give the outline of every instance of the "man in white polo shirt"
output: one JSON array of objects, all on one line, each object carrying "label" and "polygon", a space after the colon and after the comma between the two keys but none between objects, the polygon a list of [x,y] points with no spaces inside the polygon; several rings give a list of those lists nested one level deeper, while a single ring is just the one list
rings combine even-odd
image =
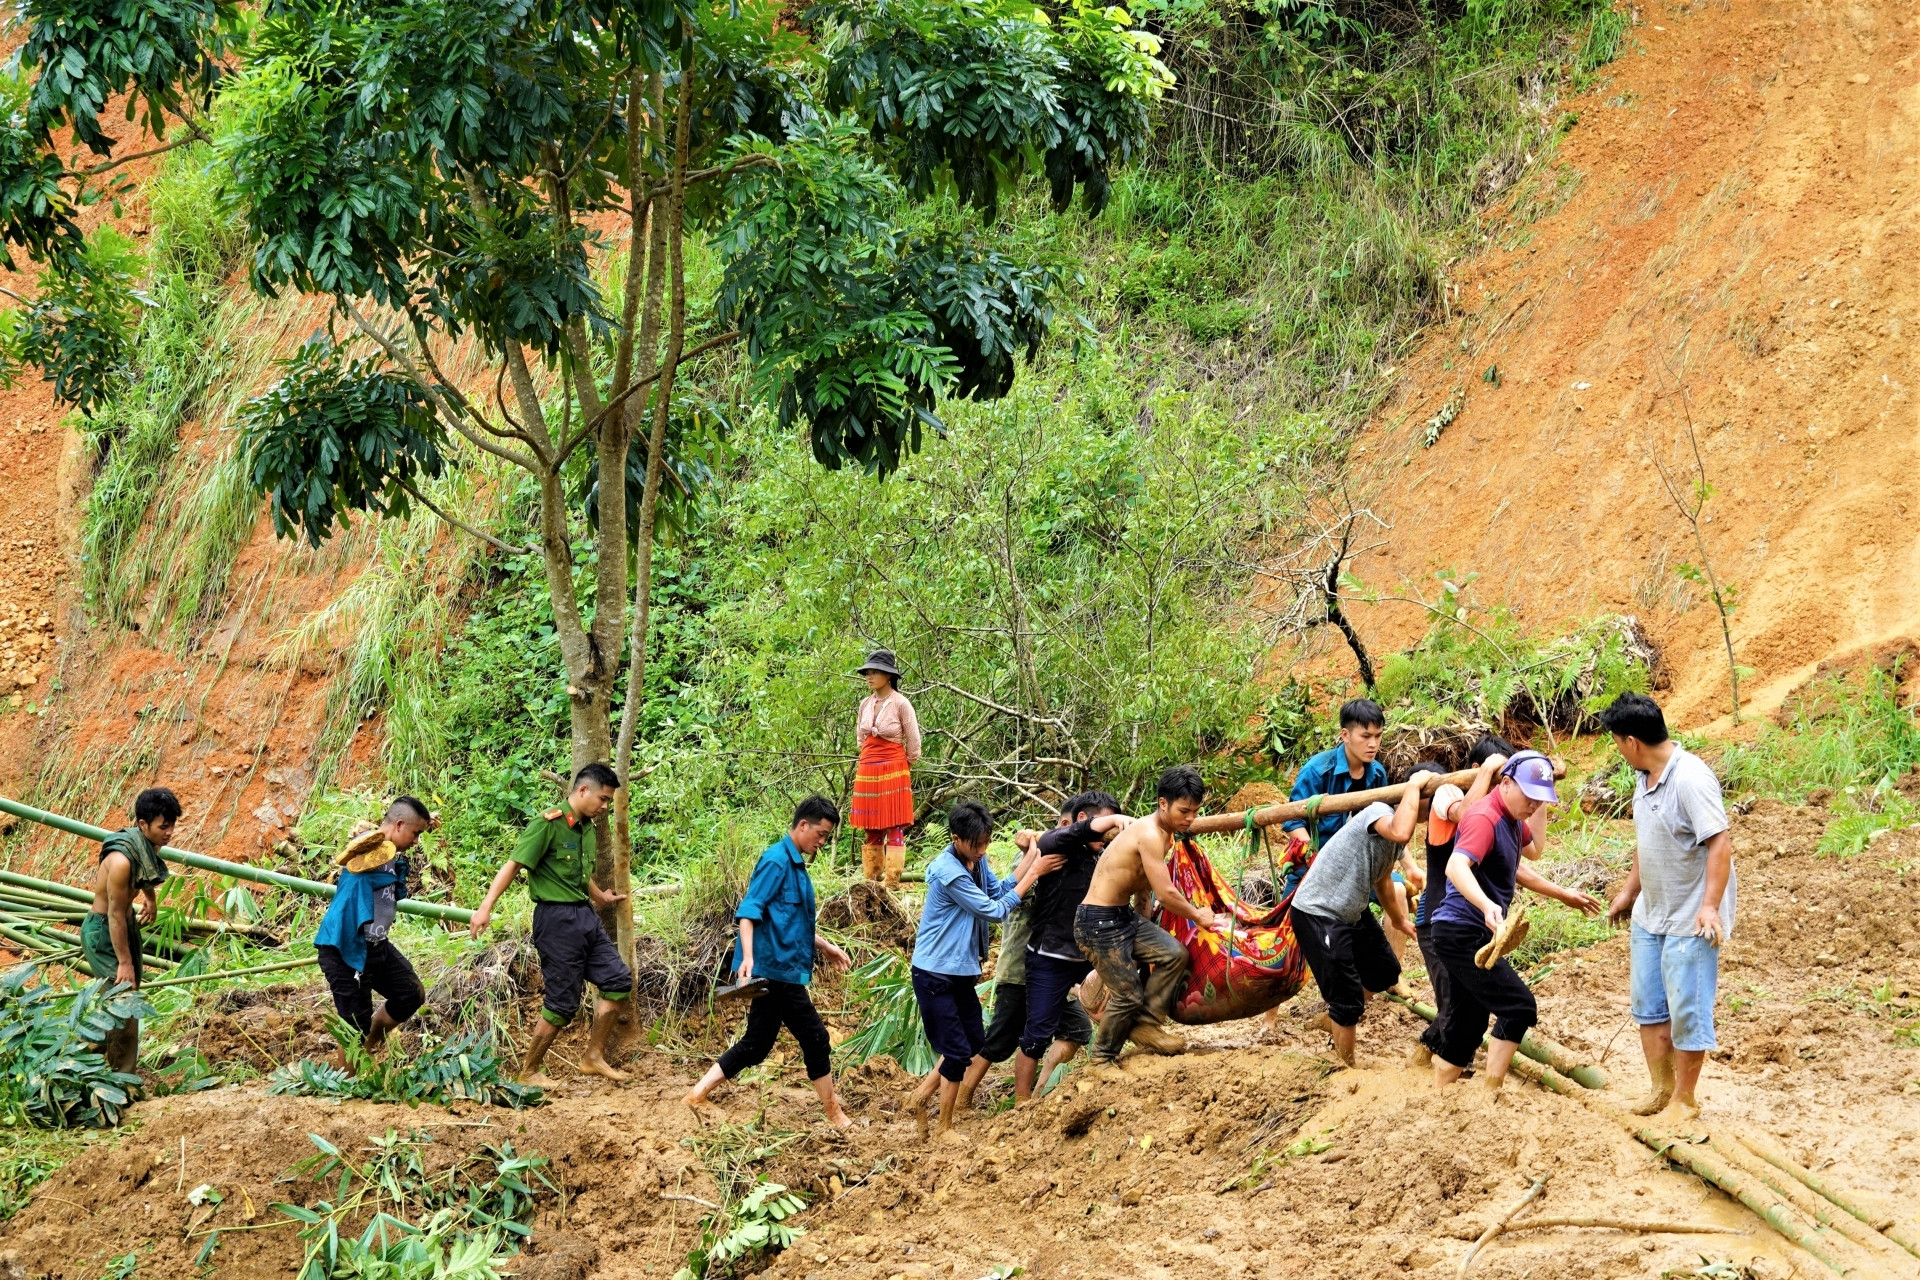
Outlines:
[{"label": "man in white polo shirt", "polygon": [[1642,694],[1622,694],[1600,717],[1636,777],[1633,805],[1637,841],[1633,869],[1611,905],[1609,920],[1616,924],[1631,916],[1631,999],[1653,1085],[1652,1093],[1632,1110],[1673,1123],[1692,1121],[1700,1110],[1694,1093],[1706,1054],[1716,1048],[1714,1017],[1720,948],[1733,928],[1736,890],[1728,825],[1719,782],[1707,764],[1669,738],[1661,707]]}]

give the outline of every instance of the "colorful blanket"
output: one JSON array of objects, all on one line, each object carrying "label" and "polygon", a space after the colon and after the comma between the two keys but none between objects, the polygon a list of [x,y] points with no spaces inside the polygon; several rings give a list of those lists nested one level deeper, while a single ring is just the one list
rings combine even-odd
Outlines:
[{"label": "colorful blanket", "polygon": [[[1183,1024],[1213,1023],[1258,1015],[1285,1002],[1300,989],[1308,973],[1288,917],[1291,891],[1271,908],[1248,907],[1191,838],[1176,840],[1167,865],[1173,883],[1196,907],[1229,913],[1236,921],[1230,936],[1199,929],[1191,922],[1160,911],[1157,921],[1187,948],[1192,960],[1188,989],[1176,1003],[1173,1018]],[[1289,862],[1280,862],[1278,884],[1288,883]]]}]

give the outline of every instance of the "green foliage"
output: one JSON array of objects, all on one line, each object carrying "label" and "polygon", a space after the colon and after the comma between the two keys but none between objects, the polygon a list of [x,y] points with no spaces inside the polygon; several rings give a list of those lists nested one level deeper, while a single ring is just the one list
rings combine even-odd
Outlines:
[{"label": "green foliage", "polygon": [[0,1142],[0,1223],[4,1223],[27,1206],[34,1188],[48,1179],[66,1162],[86,1147],[94,1136],[86,1131],[21,1129],[18,1125],[7,1128],[5,1142]]},{"label": "green foliage", "polygon": [[228,0],[29,0],[19,8],[28,36],[18,55],[22,67],[40,69],[28,107],[28,124],[46,141],[60,126],[70,126],[76,138],[98,155],[111,154],[114,144],[100,126],[97,116],[111,98],[125,95],[127,119],[139,118],[150,133],[164,137],[168,118],[186,115],[190,97],[209,95],[220,74],[222,61],[241,21],[239,5]]},{"label": "green foliage", "polygon": [[785,1250],[806,1233],[787,1221],[806,1207],[804,1199],[781,1184],[762,1181],[746,1196],[703,1221],[701,1243],[687,1255],[687,1264],[675,1273],[674,1280],[713,1280],[734,1274],[734,1267]]},{"label": "green foliage", "polygon": [[283,537],[302,535],[315,547],[321,545],[348,511],[368,511],[384,516],[405,517],[422,478],[438,478],[445,465],[442,427],[422,390],[410,378],[380,368],[375,361],[352,359],[325,337],[316,335],[286,364],[284,376],[262,395],[249,403],[243,415],[244,449],[252,487],[267,495],[277,534]]},{"label": "green foliage", "polygon": [[883,952],[850,972],[848,980],[849,1001],[862,1009],[865,1021],[860,1030],[837,1046],[835,1052],[849,1065],[857,1065],[877,1056],[891,1056],[906,1073],[917,1078],[933,1068],[936,1058],[927,1039],[914,995],[909,964],[894,952]]},{"label": "green foliage", "polygon": [[[1636,640],[1625,619],[1604,616],[1589,622],[1564,638],[1543,644],[1527,635],[1508,611],[1498,607],[1472,620],[1463,603],[1452,613],[1439,613],[1421,642],[1405,653],[1391,655],[1382,663],[1377,696],[1395,721],[1437,725],[1465,717],[1494,727],[1512,720],[1562,731],[1577,731],[1589,725],[1593,715],[1623,692],[1646,692],[1650,671],[1636,652]],[[1443,598],[1454,603],[1459,595],[1450,591]]]},{"label": "green foliage", "polygon": [[1892,778],[1884,777],[1871,786],[1856,784],[1844,787],[1834,806],[1835,816],[1828,824],[1817,847],[1820,853],[1837,856],[1850,856],[1865,850],[1880,834],[1912,825],[1920,811],[1910,800],[1894,788]]},{"label": "green foliage", "polygon": [[[435,1169],[426,1159],[433,1137],[419,1130],[404,1137],[391,1129],[382,1137],[370,1139],[365,1158],[357,1160],[315,1133],[308,1136],[318,1153],[294,1166],[288,1180],[308,1179],[333,1192],[305,1207],[279,1202],[272,1207],[301,1224],[306,1253],[297,1280],[492,1280],[511,1251],[528,1238],[537,1195],[556,1189],[544,1171],[546,1158],[516,1152],[510,1142],[490,1145]],[[341,1234],[343,1222],[371,1213],[367,1227],[358,1238]],[[428,1218],[422,1227],[408,1219]]]},{"label": "green foliage", "polygon": [[420,1049],[411,1056],[395,1051],[377,1059],[367,1052],[357,1031],[336,1016],[327,1015],[327,1028],[347,1058],[349,1070],[304,1059],[278,1068],[269,1081],[270,1094],[364,1099],[391,1103],[444,1105],[465,1100],[520,1109],[543,1101],[541,1090],[503,1077],[490,1029],[475,1030],[443,1041],[423,1039]]},{"label": "green foliage", "polygon": [[90,415],[110,398],[131,352],[141,299],[134,291],[142,260],[134,244],[109,228],[101,228],[79,252],[59,257],[41,278],[38,296],[23,309],[0,313],[0,366],[10,370],[21,364],[37,367],[54,386],[54,396]]},{"label": "green foliage", "polygon": [[132,1019],[154,1014],[137,989],[96,981],[80,988],[68,999],[45,984],[34,965],[21,965],[0,975],[0,1126],[28,1125],[46,1128],[117,1127],[128,1103],[140,1093],[140,1077],[112,1070],[96,1048],[108,1034]]},{"label": "green foliage", "polygon": [[1793,700],[1785,726],[1764,725],[1753,742],[1731,744],[1719,756],[1716,768],[1729,792],[1777,796],[1798,804],[1815,788],[1880,790],[1920,763],[1920,726],[1911,707],[1900,702],[1899,673],[1875,669],[1858,678],[1832,677]]}]

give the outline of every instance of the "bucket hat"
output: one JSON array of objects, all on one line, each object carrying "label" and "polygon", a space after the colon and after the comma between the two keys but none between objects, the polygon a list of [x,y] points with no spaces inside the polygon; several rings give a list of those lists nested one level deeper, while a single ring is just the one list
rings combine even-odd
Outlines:
[{"label": "bucket hat", "polygon": [[895,654],[889,649],[875,649],[868,654],[866,661],[855,673],[863,675],[875,671],[898,677],[902,674],[897,667]]}]

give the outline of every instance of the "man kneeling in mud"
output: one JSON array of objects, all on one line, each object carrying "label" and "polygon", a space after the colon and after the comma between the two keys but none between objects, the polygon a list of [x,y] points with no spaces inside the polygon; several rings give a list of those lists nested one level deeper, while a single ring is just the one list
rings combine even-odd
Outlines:
[{"label": "man kneeling in mud", "polygon": [[1206,928],[1225,933],[1231,924],[1228,916],[1195,908],[1173,885],[1165,863],[1173,837],[1191,827],[1206,792],[1199,773],[1189,765],[1168,769],[1158,781],[1156,811],[1115,835],[1098,861],[1085,899],[1076,912],[1074,938],[1101,978],[1108,994],[1091,1053],[1096,1064],[1112,1064],[1130,1038],[1143,1048],[1156,1053],[1184,1053],[1186,1041],[1163,1028],[1192,962],[1183,945],[1134,910],[1133,899],[1150,889],[1163,909]]}]

